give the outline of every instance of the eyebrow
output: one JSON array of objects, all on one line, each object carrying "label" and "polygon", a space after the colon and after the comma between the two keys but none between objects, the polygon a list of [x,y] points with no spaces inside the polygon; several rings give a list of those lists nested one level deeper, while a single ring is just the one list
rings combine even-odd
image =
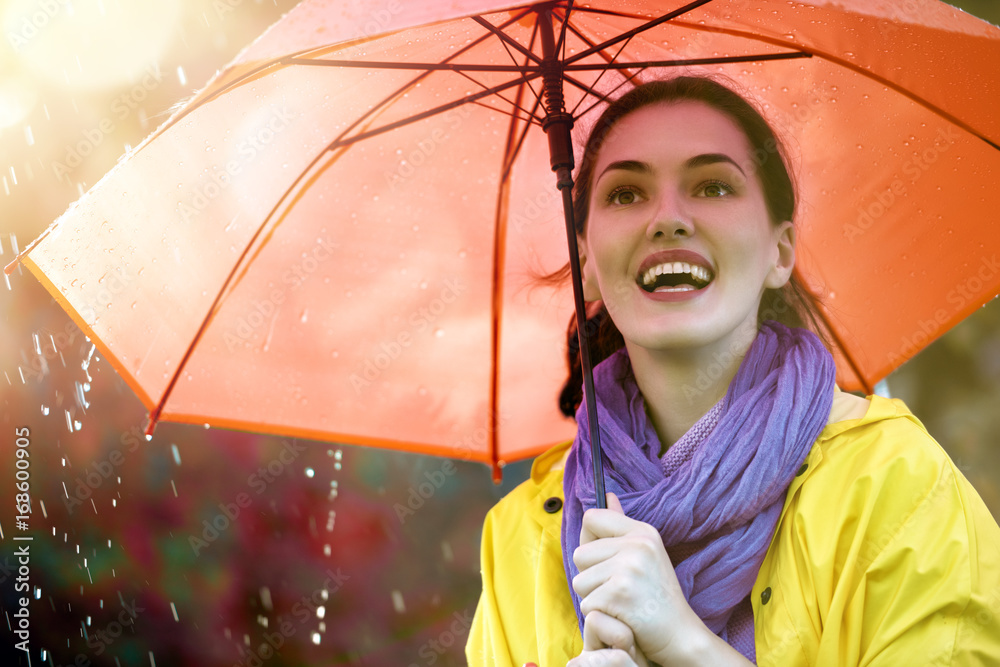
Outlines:
[{"label": "eyebrow", "polygon": [[[735,160],[724,154],[718,153],[710,153],[708,154],[701,154],[691,157],[685,162],[684,167],[689,169],[712,164],[723,163],[728,163],[732,165],[745,176],[745,173]],[[653,169],[649,163],[635,160],[623,160],[610,163],[601,173],[598,177],[598,181],[605,173],[615,170],[622,170],[645,174],[652,173]]]}]

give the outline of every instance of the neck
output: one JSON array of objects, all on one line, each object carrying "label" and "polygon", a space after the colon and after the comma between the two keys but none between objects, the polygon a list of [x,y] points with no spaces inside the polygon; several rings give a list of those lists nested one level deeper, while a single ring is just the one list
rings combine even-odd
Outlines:
[{"label": "neck", "polygon": [[651,350],[626,343],[637,385],[643,396],[648,414],[661,443],[661,455],[680,438],[726,394],[729,386],[757,333],[755,322],[752,331],[738,332],[732,337],[723,340],[714,345],[691,348],[663,350]]}]

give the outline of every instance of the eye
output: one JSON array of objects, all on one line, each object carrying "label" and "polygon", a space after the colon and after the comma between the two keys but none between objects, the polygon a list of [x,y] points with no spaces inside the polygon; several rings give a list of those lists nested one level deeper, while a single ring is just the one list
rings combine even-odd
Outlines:
[{"label": "eye", "polygon": [[606,200],[608,204],[623,206],[631,205],[637,202],[639,198],[637,191],[631,186],[623,185],[614,188],[607,196]]},{"label": "eye", "polygon": [[712,179],[701,184],[696,192],[696,196],[701,196],[709,198],[718,198],[728,195],[735,194],[734,188],[723,181]]}]

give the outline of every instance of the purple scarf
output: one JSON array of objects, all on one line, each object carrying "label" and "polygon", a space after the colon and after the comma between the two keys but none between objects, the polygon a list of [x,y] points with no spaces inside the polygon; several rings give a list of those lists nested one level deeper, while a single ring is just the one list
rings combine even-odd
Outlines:
[{"label": "purple scarf", "polygon": [[[664,465],[659,456],[661,444],[645,410],[643,398],[631,374],[624,347],[594,368],[606,490],[617,495],[627,516],[657,527],[673,562],[682,591],[691,607],[709,628],[746,655],[745,646],[737,646],[725,631],[729,619],[750,593],[775,530],[788,487],[827,421],[832,405],[835,376],[834,360],[814,333],[769,321],[764,323],[714,414],[719,422],[680,465]],[[564,468],[565,499],[562,529],[563,558],[568,582],[579,572],[571,557],[579,542],[583,512],[596,506],[588,428],[581,426]],[[581,601],[570,585],[573,602],[582,633]],[[578,424],[587,425],[585,400],[575,415]],[[691,553],[677,564],[677,554]]]}]

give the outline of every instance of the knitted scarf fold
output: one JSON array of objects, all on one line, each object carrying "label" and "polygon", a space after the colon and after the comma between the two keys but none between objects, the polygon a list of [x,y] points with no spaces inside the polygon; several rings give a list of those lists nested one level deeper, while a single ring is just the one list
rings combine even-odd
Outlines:
[{"label": "knitted scarf fold", "polygon": [[[812,332],[765,321],[720,404],[705,417],[716,422],[714,428],[701,422],[700,444],[687,439],[682,449],[670,448],[662,461],[659,456],[661,446],[631,372],[624,347],[594,368],[606,490],[617,495],[627,516],[656,526],[672,561],[682,590],[690,606],[711,630],[755,662],[744,646],[736,646],[726,631],[727,622],[751,591],[775,529],[788,487],[828,419],[834,394],[835,368],[833,358]],[[562,541],[565,571],[569,582],[579,572],[571,558],[579,543],[583,512],[596,506],[586,401],[577,410],[578,433],[565,466]],[[569,585],[581,631],[584,625],[579,598]]]}]

